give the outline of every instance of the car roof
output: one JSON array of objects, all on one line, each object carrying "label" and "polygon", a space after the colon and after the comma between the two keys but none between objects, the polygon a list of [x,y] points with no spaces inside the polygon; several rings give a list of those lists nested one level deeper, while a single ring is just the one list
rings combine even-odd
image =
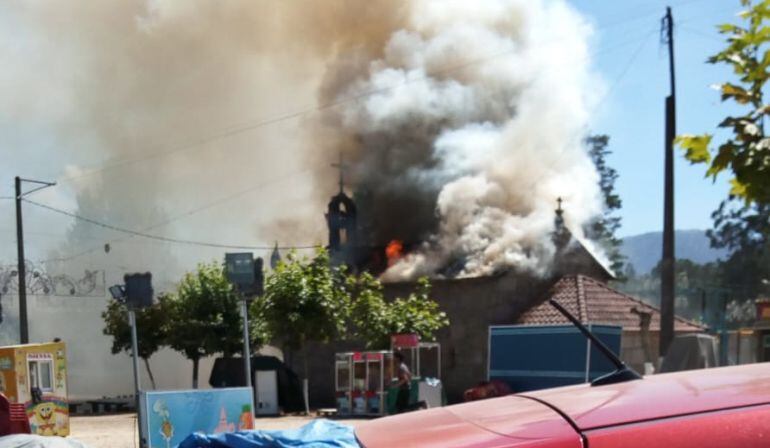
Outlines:
[{"label": "car roof", "polygon": [[542,401],[557,409],[573,422],[578,429],[585,430],[636,422],[724,409],[770,403],[770,362],[748,365],[707,369],[648,376],[641,380],[594,387],[587,385],[565,387],[517,394]]}]

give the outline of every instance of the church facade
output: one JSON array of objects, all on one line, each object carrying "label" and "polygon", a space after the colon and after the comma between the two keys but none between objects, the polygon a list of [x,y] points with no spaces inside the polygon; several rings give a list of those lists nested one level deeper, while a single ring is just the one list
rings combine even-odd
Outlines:
[{"label": "church facade", "polygon": [[[558,251],[552,270],[548,275],[539,276],[510,269],[493,275],[469,278],[438,278],[432,280],[432,298],[437,301],[450,320],[450,326],[437,332],[437,340],[441,345],[442,379],[449,402],[460,402],[463,391],[485,379],[487,374],[487,347],[489,326],[515,324],[530,310],[542,303],[548,292],[559,280],[568,275],[581,275],[603,283],[613,279],[613,274],[574,238],[563,224],[561,206],[555,213],[556,230],[553,235]],[[377,274],[382,273],[385,246],[360,244],[363,240],[357,226],[357,209],[355,203],[342,190],[329,201],[326,219],[329,229],[329,249],[333,262],[347,264],[355,270],[370,270]],[[338,352],[363,350],[364,344],[356,341],[338,341],[328,344],[312,344],[306,347],[310,374],[311,406],[334,406],[334,354]],[[384,282],[386,299],[405,297],[415,289],[415,282]],[[289,361],[299,372],[303,371],[297,356],[295,362]]]}]

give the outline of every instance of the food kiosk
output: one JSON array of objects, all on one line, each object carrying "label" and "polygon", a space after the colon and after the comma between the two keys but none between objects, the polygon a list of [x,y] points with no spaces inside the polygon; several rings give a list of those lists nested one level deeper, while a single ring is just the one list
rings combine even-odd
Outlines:
[{"label": "food kiosk", "polygon": [[[403,354],[407,365],[412,373],[412,379],[410,403],[415,406],[429,408],[443,406],[446,402],[442,384],[440,380],[441,376],[441,355],[440,344],[436,342],[421,342],[418,334],[399,334],[391,336],[391,353],[399,352]],[[389,413],[395,413],[395,404],[398,391],[396,387],[389,387],[387,402]],[[398,365],[393,364],[392,372],[397,372]]]},{"label": "food kiosk", "polygon": [[69,434],[69,412],[67,394],[67,371],[65,345],[63,342],[16,345],[0,347],[0,390],[11,404],[25,404],[32,434],[48,436],[65,436]]}]

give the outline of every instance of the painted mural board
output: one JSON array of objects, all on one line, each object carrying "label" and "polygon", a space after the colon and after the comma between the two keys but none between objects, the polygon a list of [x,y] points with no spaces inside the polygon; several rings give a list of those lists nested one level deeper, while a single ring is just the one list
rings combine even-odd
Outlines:
[{"label": "painted mural board", "polygon": [[143,423],[150,448],[174,448],[189,435],[196,432],[210,433],[229,432],[254,428],[253,403],[253,393],[250,387],[201,390],[147,391],[142,393],[142,403],[144,408]]}]

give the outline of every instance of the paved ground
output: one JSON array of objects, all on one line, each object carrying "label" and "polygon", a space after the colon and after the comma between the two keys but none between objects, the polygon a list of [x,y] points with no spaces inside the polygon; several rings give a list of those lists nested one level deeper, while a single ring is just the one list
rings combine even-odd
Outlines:
[{"label": "paved ground", "polygon": [[[135,414],[118,414],[120,415],[97,416],[85,416],[71,417],[70,423],[71,427],[71,437],[77,439],[92,448],[134,448],[136,445]],[[255,419],[256,429],[288,429],[300,427],[315,417],[287,416],[286,417],[264,418]],[[355,426],[365,421],[359,420],[338,420],[339,422]]]}]

